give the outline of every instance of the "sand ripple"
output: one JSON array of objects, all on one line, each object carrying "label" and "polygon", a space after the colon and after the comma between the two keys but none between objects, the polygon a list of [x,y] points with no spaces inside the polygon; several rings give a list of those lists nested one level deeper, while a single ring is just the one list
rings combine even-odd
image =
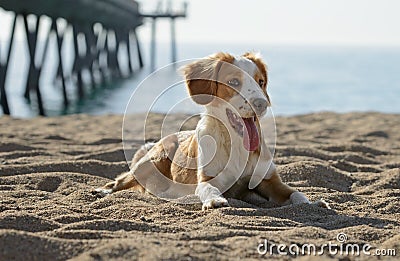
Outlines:
[{"label": "sand ripple", "polygon": [[[89,192],[128,169],[123,154],[120,132],[122,118],[118,116],[97,116],[77,115],[58,118],[38,118],[30,120],[18,120],[5,117],[0,118],[1,129],[0,164],[0,260],[57,260],[74,259],[78,260],[147,259],[180,260],[199,259],[258,259],[257,245],[264,239],[283,244],[295,243],[299,245],[313,243],[319,246],[330,241],[335,241],[339,232],[346,233],[350,242],[362,245],[366,243],[378,248],[396,248],[399,256],[400,208],[400,116],[374,113],[351,113],[347,114],[320,113],[277,119],[278,136],[275,159],[283,178],[286,182],[304,192],[313,200],[324,198],[334,209],[329,210],[310,205],[279,207],[272,204],[257,205],[229,198],[232,207],[202,212],[200,204],[190,205],[167,202],[150,196],[128,191],[122,191],[105,198],[97,198]],[[154,126],[160,121],[161,115],[154,115]],[[139,146],[142,135],[137,133],[138,141],[133,150]],[[149,134],[153,139],[157,136],[155,131]],[[369,260],[367,256],[360,256],[361,260]],[[181,119],[177,116],[173,126]]]}]

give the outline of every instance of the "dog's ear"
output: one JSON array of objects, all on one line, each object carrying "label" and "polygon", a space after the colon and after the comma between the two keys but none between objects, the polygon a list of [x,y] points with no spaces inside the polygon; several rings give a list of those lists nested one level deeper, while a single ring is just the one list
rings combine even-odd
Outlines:
[{"label": "dog's ear", "polygon": [[221,67],[224,62],[232,62],[234,58],[230,55],[225,53],[217,53],[217,54],[207,57],[189,64],[179,69],[183,74],[185,78],[189,94],[196,103],[203,105],[210,103],[213,99],[217,91],[218,83],[218,73]]},{"label": "dog's ear", "polygon": [[268,81],[267,68],[267,66],[262,59],[260,54],[251,52],[246,52],[246,53],[242,55],[244,57],[254,62],[257,66],[259,70],[262,74],[265,79],[264,87],[265,87]]},{"label": "dog's ear", "polygon": [[206,58],[196,61],[185,66],[180,69],[183,74],[185,78],[188,91],[192,99],[198,104],[205,105],[211,102],[216,92],[215,74],[216,74],[215,70],[218,62],[216,60],[209,58]]},{"label": "dog's ear", "polygon": [[262,59],[260,54],[259,53],[247,52],[246,53],[242,55],[244,57],[254,62],[256,65],[259,71],[260,71],[264,78],[264,82],[262,86],[261,87],[267,98],[270,104],[271,104],[271,101],[269,96],[267,92],[268,75],[267,70],[267,66]]}]

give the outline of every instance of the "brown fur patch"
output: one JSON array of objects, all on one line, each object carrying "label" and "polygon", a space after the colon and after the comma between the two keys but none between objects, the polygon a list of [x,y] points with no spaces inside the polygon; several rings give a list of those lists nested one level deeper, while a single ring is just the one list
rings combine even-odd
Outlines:
[{"label": "brown fur patch", "polygon": [[280,204],[282,204],[289,200],[292,193],[296,191],[296,190],[288,186],[287,184],[283,183],[280,177],[276,171],[272,174],[272,175],[270,179],[263,179],[261,183],[256,187],[256,191],[262,196]]},{"label": "brown fur patch", "polygon": [[250,52],[246,52],[246,53],[242,55],[244,57],[254,62],[257,66],[263,77],[264,81],[264,87],[266,87],[268,80],[267,69],[267,65],[262,61],[263,60],[254,54],[255,53]]},{"label": "brown fur patch", "polygon": [[231,63],[234,61],[234,57],[226,53],[220,52],[200,60],[187,65],[182,68],[182,71],[185,77],[186,82],[189,94],[196,103],[204,105],[209,103],[213,100],[213,96],[217,95],[218,82],[218,73],[220,69],[224,62]]},{"label": "brown fur patch", "polygon": [[[218,76],[218,83],[217,96],[227,101],[228,101],[235,95],[239,93],[240,93],[244,79],[245,75],[241,68],[240,68],[233,64],[234,60],[233,60],[229,63],[224,63],[221,67]],[[241,86],[233,87],[229,86],[228,82],[234,78],[238,79],[241,84],[239,85]]]},{"label": "brown fur patch", "polygon": [[179,147],[174,157],[173,162],[171,166],[172,179],[177,182],[187,184],[197,184],[197,155],[198,147],[196,137],[197,136],[193,135],[180,143]]},{"label": "brown fur patch", "polygon": [[154,146],[148,153],[151,161],[155,166],[162,174],[172,180],[171,169],[171,164],[176,152],[179,145],[178,143],[178,139],[176,135],[169,135],[158,142]]}]

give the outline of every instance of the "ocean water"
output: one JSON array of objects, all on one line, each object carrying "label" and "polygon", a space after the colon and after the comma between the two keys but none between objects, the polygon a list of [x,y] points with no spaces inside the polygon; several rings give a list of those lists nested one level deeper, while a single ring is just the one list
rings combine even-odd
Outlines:
[{"label": "ocean water", "polygon": [[[269,67],[269,90],[275,115],[293,115],[324,111],[342,112],[365,111],[374,111],[390,113],[400,113],[400,47],[363,47],[323,46],[273,46],[258,44],[190,44],[178,43],[178,60],[199,58],[220,51],[238,54],[248,51],[256,51],[261,53]],[[46,62],[44,69],[45,75],[41,80],[45,106],[48,114],[52,116],[71,113],[108,114],[123,114],[132,95],[140,84],[141,91],[136,93],[129,106],[129,112],[146,112],[150,107],[155,111],[193,112],[201,110],[188,100],[181,101],[188,97],[180,77],[175,73],[176,67],[170,66],[142,82],[152,72],[146,67],[131,77],[88,92],[87,98],[84,103],[73,102],[68,110],[62,110],[61,88],[60,83],[54,82],[55,67],[53,62]],[[13,53],[12,59],[11,76],[7,81],[7,90],[12,114],[17,117],[34,117],[37,111],[31,109],[32,105],[26,102],[23,98],[25,80],[23,75],[27,73],[27,49],[19,42],[18,52]],[[170,53],[168,44],[157,44],[157,69],[169,65]],[[149,65],[148,44],[143,44],[144,62]],[[50,47],[48,55],[49,61],[56,61],[56,51]],[[70,84],[68,91],[73,99],[76,89]],[[65,48],[65,55],[70,57],[71,49]],[[172,84],[173,88],[166,89]]]}]

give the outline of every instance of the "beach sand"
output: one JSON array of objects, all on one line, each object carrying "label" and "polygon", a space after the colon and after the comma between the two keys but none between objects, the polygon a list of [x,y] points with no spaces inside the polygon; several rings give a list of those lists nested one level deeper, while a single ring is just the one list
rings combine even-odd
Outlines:
[{"label": "beach sand", "polygon": [[[269,243],[291,245],[315,244],[318,248],[330,242],[339,244],[335,236],[340,233],[346,233],[348,244],[371,245],[371,254],[376,249],[396,249],[398,259],[400,255],[400,115],[372,113],[318,113],[309,115],[277,118],[277,141],[275,161],[284,181],[306,194],[312,200],[323,198],[331,205],[331,210],[309,205],[278,207],[272,205],[259,206],[229,198],[230,207],[203,212],[199,204],[189,205],[174,203],[158,199],[150,195],[127,191],[122,191],[103,198],[98,198],[90,192],[128,169],[123,152],[121,140],[122,116],[99,116],[75,115],[53,118],[38,118],[25,120],[0,117],[0,260],[63,260],[71,258],[78,260],[132,260],[137,259],[190,260],[215,259],[230,260],[266,258],[289,259],[294,257],[278,255],[276,247],[272,256],[268,254],[261,256],[257,251],[258,245],[267,239]],[[334,255],[326,251],[319,259],[355,258],[351,255]],[[162,121],[162,115],[153,115],[151,121],[156,126]],[[132,130],[137,137],[137,148],[143,135]],[[362,253],[358,259],[365,260],[372,258]],[[157,138],[156,131],[147,135]],[[309,259],[307,255],[299,258]]]}]

